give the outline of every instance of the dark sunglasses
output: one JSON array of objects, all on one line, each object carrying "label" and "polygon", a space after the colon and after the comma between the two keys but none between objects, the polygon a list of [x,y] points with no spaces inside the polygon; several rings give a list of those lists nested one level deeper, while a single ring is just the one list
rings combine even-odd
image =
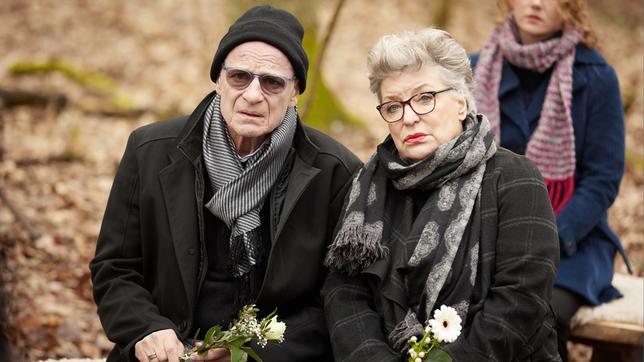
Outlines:
[{"label": "dark sunglasses", "polygon": [[284,90],[288,81],[293,81],[297,79],[295,76],[289,77],[285,77],[276,75],[264,74],[256,74],[246,70],[235,68],[230,68],[223,65],[222,68],[226,75],[226,81],[232,88],[240,90],[247,88],[255,78],[259,78],[260,87],[265,93],[278,94]]}]

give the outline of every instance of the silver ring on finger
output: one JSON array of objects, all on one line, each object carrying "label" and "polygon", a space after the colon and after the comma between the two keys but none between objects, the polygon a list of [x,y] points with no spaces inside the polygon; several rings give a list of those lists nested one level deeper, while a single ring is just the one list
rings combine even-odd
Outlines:
[{"label": "silver ring on finger", "polygon": [[150,361],[154,359],[157,359],[158,357],[156,352],[151,352],[153,353],[147,354],[148,361],[149,359]]}]

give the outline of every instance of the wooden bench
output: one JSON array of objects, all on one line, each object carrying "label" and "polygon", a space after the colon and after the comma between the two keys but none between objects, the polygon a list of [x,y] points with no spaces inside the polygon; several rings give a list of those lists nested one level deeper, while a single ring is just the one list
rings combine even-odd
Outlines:
[{"label": "wooden bench", "polygon": [[613,280],[613,285],[623,293],[624,297],[596,307],[583,306],[572,318],[570,340],[577,343],[581,343],[592,346],[593,352],[591,361],[644,361],[644,278],[624,274],[616,273]]}]

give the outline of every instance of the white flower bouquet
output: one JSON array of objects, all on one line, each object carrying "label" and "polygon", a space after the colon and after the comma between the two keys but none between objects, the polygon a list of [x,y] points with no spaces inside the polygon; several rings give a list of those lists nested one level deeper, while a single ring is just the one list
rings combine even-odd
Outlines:
[{"label": "white flower bouquet", "polygon": [[196,353],[200,355],[206,354],[208,350],[216,348],[226,348],[230,351],[231,357],[231,362],[246,362],[249,355],[258,362],[262,362],[262,360],[252,348],[246,344],[254,340],[264,349],[268,342],[281,343],[283,340],[286,327],[285,323],[277,320],[276,310],[260,320],[256,319],[258,310],[254,304],[244,306],[240,311],[238,317],[229,326],[228,330],[224,330],[218,325],[211,327],[207,332],[202,342],[192,348],[179,359],[182,361],[191,361],[190,356]]},{"label": "white flower bouquet", "polygon": [[440,349],[440,343],[452,343],[457,339],[461,332],[461,319],[454,308],[443,305],[434,311],[434,318],[429,320],[426,325],[423,337],[419,340],[416,336],[412,336],[409,340],[410,348],[408,351],[409,355],[409,362],[452,362],[451,357],[444,351]]}]

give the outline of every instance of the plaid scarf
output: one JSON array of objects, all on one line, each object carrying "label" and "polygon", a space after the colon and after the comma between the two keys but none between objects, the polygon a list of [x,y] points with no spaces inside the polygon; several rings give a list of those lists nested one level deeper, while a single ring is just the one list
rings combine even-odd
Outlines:
[{"label": "plaid scarf", "polygon": [[260,212],[266,198],[279,175],[293,142],[297,121],[297,113],[293,107],[288,108],[284,119],[255,153],[242,164],[220,112],[220,96],[217,95],[207,109],[204,120],[203,149],[204,163],[215,195],[205,204],[211,213],[221,219],[231,230],[230,241],[230,250],[233,267],[233,276],[238,277],[244,275],[256,264],[257,260],[260,233],[258,228],[261,224]]},{"label": "plaid scarf", "polygon": [[[480,226],[478,222],[472,223],[468,235],[465,231],[471,220],[478,212],[475,207],[487,161],[497,152],[489,122],[481,115],[468,115],[464,122],[464,131],[460,136],[441,146],[430,156],[414,164],[408,164],[401,160],[391,137],[387,138],[353,181],[336,236],[328,251],[325,262],[332,270],[351,275],[367,272],[372,268],[388,271],[379,275],[383,294],[390,294],[397,302],[383,306],[385,325],[395,324],[389,335],[390,343],[397,349],[405,345],[409,336],[417,334],[422,316],[430,316],[438,302],[453,306],[465,321],[475,280],[478,261],[478,245]],[[418,192],[428,197],[415,217],[411,205]],[[399,191],[388,200],[387,188],[391,186]],[[456,257],[459,252],[465,256],[460,259]]]},{"label": "plaid scarf", "polygon": [[549,82],[537,127],[527,145],[525,156],[535,163],[541,173],[548,188],[550,200],[554,210],[557,215],[568,202],[574,192],[575,144],[571,112],[573,63],[575,56],[575,48],[581,37],[581,32],[575,29],[564,29],[563,36],[528,45],[523,45],[517,41],[515,21],[510,17],[505,23],[495,28],[481,50],[474,77],[475,81],[474,93],[479,106],[479,111],[489,117],[496,141],[500,143],[500,116],[498,94],[502,74],[503,60],[507,59],[513,65],[541,73],[555,66]]}]

